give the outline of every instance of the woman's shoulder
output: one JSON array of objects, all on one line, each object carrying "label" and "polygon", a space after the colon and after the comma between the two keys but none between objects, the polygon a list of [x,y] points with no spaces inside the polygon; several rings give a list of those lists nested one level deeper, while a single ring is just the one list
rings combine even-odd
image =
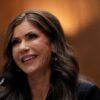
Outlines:
[{"label": "woman's shoulder", "polygon": [[78,88],[78,100],[100,100],[100,88],[95,85],[95,84],[88,82],[80,82]]}]

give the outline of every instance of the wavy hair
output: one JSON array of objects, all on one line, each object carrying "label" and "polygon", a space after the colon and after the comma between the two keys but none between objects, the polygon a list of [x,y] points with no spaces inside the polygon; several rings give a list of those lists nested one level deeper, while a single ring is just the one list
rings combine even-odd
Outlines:
[{"label": "wavy hair", "polygon": [[46,11],[25,11],[16,17],[10,24],[7,31],[7,39],[4,53],[5,61],[6,61],[5,63],[2,77],[5,77],[5,81],[3,84],[4,87],[6,87],[3,91],[5,92],[2,94],[1,95],[2,98],[7,98],[4,100],[31,100],[31,95],[30,88],[29,88],[25,73],[21,71],[17,65],[15,63],[12,56],[12,45],[11,41],[13,34],[14,28],[22,23],[25,19],[34,25],[41,31],[43,32],[50,42],[51,43],[52,43],[54,47],[52,53],[51,72],[52,72],[51,76],[51,80],[52,88],[50,89],[52,92],[51,94],[50,90],[47,97],[48,99],[50,95],[51,96],[54,98],[57,97],[57,100],[76,100],[76,90],[78,78],[78,74],[79,70],[78,64],[73,54],[73,52],[66,38],[65,38],[63,30],[59,21],[55,16],[50,13]]}]

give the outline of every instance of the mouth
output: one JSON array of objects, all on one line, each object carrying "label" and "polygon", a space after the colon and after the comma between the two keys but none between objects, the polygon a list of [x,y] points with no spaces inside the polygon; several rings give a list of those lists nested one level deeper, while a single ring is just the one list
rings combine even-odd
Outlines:
[{"label": "mouth", "polygon": [[38,55],[26,55],[22,57],[21,58],[21,62],[24,63],[29,63],[33,61],[37,56]]}]

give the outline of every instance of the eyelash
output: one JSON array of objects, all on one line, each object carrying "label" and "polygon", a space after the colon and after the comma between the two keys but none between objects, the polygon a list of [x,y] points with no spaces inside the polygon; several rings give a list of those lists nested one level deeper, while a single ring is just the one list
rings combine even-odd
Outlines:
[{"label": "eyelash", "polygon": [[14,46],[19,43],[21,42],[18,40],[13,40],[12,42],[12,46]]},{"label": "eyelash", "polygon": [[[36,39],[38,36],[36,33],[31,33],[27,35],[27,39],[30,40]],[[16,39],[12,40],[12,46],[14,46],[19,43],[20,43],[20,40]]]},{"label": "eyelash", "polygon": [[34,39],[38,37],[37,34],[33,33],[31,33],[28,35],[28,39]]}]

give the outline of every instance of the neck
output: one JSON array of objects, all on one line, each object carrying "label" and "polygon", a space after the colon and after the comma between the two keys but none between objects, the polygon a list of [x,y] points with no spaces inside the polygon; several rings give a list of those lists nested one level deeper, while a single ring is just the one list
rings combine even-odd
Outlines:
[{"label": "neck", "polygon": [[28,76],[28,80],[29,84],[31,90],[32,98],[34,97],[34,100],[45,100],[50,86],[50,72],[51,74],[50,70],[50,69],[44,72],[39,72],[39,73],[34,75],[34,73],[32,76],[32,74]]}]

